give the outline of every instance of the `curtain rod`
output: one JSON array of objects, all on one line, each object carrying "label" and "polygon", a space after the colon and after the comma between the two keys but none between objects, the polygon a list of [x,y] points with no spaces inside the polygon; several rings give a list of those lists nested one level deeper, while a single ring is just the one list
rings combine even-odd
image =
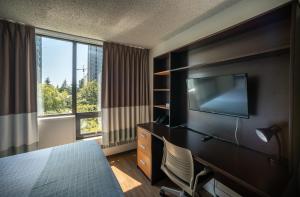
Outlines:
[{"label": "curtain rod", "polygon": [[[77,35],[69,34],[70,33],[65,33],[53,30],[42,28],[34,26],[33,26],[40,34],[44,34],[51,35],[52,33],[54,34],[58,34],[63,35],[63,34],[67,36],[75,38],[76,37],[80,39],[77,39],[86,42],[92,41],[91,43],[101,44],[102,46],[103,42],[107,42],[104,40],[103,40],[92,38],[85,37]],[[107,41],[108,42],[116,43],[118,44],[125,45],[125,46],[137,48],[142,49],[148,49],[143,47],[129,44],[125,43],[119,43],[111,41]],[[2,18],[0,16],[0,20],[4,20],[10,22],[24,25],[28,25],[22,22],[11,20],[12,19]],[[32,26],[31,24],[30,26]]]}]

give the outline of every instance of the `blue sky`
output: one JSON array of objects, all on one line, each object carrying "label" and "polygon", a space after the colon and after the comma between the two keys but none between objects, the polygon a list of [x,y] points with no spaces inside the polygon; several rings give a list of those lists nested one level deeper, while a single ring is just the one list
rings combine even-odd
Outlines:
[{"label": "blue sky", "polygon": [[[50,78],[51,84],[60,86],[65,79],[69,85],[72,83],[72,42],[43,37],[42,38],[42,77],[43,83],[48,76]],[[82,44],[77,44],[77,67],[81,69],[84,64],[86,69],[87,63],[88,45]],[[83,77],[83,73],[81,70],[77,72],[77,81]]]}]

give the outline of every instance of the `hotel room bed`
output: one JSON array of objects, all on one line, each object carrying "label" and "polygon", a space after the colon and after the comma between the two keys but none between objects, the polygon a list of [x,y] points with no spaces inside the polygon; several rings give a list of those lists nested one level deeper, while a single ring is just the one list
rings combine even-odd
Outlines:
[{"label": "hotel room bed", "polygon": [[109,165],[107,160],[99,146],[95,141],[82,141],[74,143],[40,150],[3,158],[0,159],[0,196],[28,196],[32,197],[45,196],[59,196],[63,197],[80,196],[90,197],[92,196],[115,197],[124,196],[119,184],[116,179]]}]

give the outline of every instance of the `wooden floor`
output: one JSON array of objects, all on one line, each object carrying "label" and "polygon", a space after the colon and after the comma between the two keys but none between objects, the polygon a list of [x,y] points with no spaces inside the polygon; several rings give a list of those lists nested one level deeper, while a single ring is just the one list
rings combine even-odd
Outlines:
[{"label": "wooden floor", "polygon": [[[160,181],[156,185],[151,185],[149,181],[140,170],[136,167],[136,151],[131,151],[133,152],[129,152],[107,157],[113,171],[117,178],[126,197],[159,197],[159,191],[161,186],[165,186],[174,188],[178,188],[170,180],[166,178]],[[211,196],[205,192],[200,196],[206,196],[204,197]]]}]

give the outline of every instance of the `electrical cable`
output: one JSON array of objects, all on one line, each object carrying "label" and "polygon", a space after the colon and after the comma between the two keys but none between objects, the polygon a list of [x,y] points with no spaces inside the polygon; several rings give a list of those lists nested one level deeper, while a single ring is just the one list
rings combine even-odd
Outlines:
[{"label": "electrical cable", "polygon": [[235,134],[235,140],[237,145],[239,145],[239,142],[237,136],[238,129],[239,125],[239,118],[237,118],[236,121]]}]

